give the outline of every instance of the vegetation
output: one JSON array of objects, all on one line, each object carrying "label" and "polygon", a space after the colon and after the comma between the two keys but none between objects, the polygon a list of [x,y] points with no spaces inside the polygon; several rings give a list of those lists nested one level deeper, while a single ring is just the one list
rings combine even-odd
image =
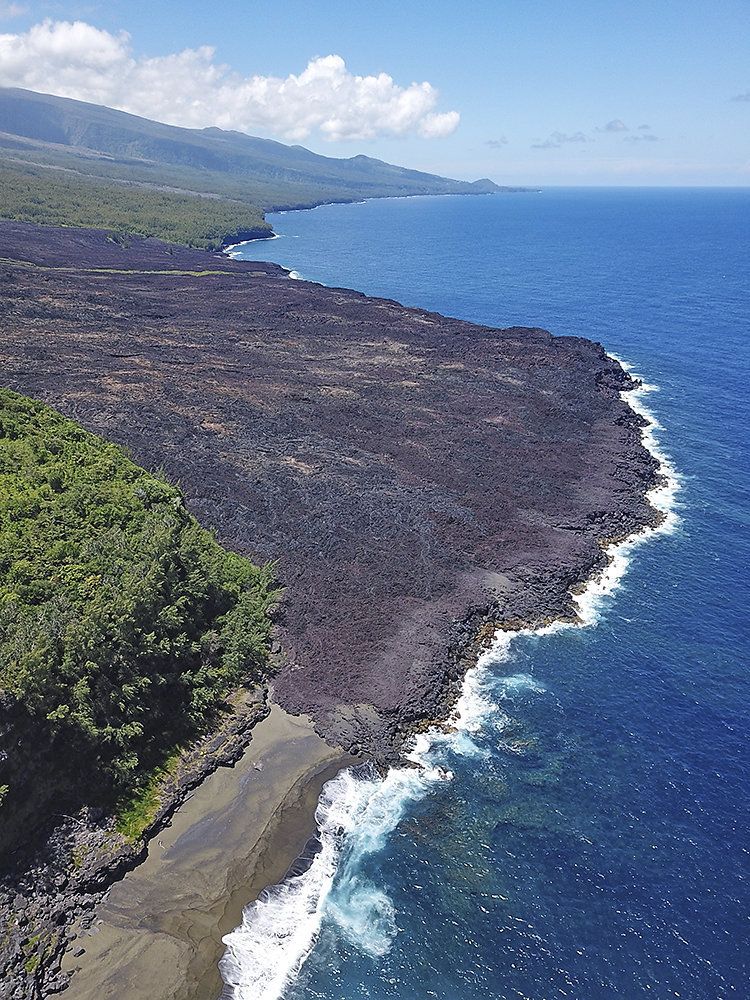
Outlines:
[{"label": "vegetation", "polygon": [[138,787],[122,796],[117,807],[117,830],[131,840],[136,840],[155,818],[161,804],[161,784],[179,762],[179,753],[174,753],[160,766],[154,769]]},{"label": "vegetation", "polygon": [[490,181],[463,182],[400,167],[365,156],[341,159],[317,155],[305,149],[218,128],[196,129],[177,128],[91,104],[10,88],[0,88],[0,216],[23,221],[104,228],[212,249],[237,233],[260,235],[271,230],[263,220],[263,212],[369,198],[427,194],[482,193],[502,190]]},{"label": "vegetation", "polygon": [[120,448],[95,436],[41,404],[7,390],[0,390],[0,743],[0,783],[8,788],[0,807],[0,830],[10,839],[44,812],[83,800],[108,801],[147,783],[174,747],[206,729],[216,717],[230,687],[264,676],[270,624],[267,612],[277,596],[270,566],[259,567],[224,549],[186,511],[180,489],[134,465]]},{"label": "vegetation", "polygon": [[240,233],[257,236],[270,234],[272,228],[264,221],[262,212],[254,206],[205,197],[183,195],[109,181],[29,164],[0,162],[0,216],[19,221],[107,229],[120,233],[151,237],[208,250],[218,250],[228,235]]}]

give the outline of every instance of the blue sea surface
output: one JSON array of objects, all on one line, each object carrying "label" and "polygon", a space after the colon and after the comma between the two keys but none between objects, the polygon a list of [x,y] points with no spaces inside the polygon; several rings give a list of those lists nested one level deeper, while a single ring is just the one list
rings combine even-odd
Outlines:
[{"label": "blue sea surface", "polygon": [[598,1000],[641,997],[716,1000],[750,997],[750,410],[750,189],[561,189],[521,194],[390,200],[271,216],[278,239],[243,245],[243,257],[277,261],[308,280],[348,287],[493,326],[526,325],[598,340],[655,388],[641,399],[656,418],[655,444],[679,482],[665,529],[618,556],[619,583],[586,604],[591,624],[500,642],[468,678],[455,731],[422,739],[414,751],[424,770],[396,769],[384,779],[366,771],[344,773],[326,787],[317,813],[322,849],[307,875],[269,892],[246,911],[244,925],[228,937],[222,968],[226,995],[248,1000],[502,998]]}]

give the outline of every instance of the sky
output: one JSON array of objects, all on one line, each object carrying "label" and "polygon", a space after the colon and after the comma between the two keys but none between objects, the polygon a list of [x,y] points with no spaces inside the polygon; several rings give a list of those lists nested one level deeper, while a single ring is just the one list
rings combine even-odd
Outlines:
[{"label": "sky", "polygon": [[105,3],[58,0],[0,0],[0,86],[16,86],[105,105],[172,124],[198,128],[215,125],[303,146],[328,156],[370,155],[401,165],[466,180],[488,177],[503,185],[750,186],[750,0],[482,0],[460,4],[453,0],[226,0],[211,6],[204,0],[109,0]]}]

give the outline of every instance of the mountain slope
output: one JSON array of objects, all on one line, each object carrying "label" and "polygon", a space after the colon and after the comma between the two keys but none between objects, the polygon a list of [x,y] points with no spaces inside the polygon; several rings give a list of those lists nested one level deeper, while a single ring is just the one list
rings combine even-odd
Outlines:
[{"label": "mountain slope", "polygon": [[101,106],[12,88],[0,88],[0,141],[4,154],[46,163],[76,169],[90,175],[139,183],[168,185],[199,193],[219,195],[257,204],[263,211],[334,201],[401,195],[493,192],[502,190],[488,179],[470,183],[399,167],[362,155],[347,159],[326,158],[304,148],[214,128],[196,130],[169,126]]}]

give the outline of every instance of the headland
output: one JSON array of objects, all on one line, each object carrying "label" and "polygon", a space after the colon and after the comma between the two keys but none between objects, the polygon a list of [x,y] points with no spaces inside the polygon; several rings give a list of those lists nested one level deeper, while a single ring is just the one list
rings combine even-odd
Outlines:
[{"label": "headland", "polygon": [[645,494],[657,478],[656,462],[641,442],[641,421],[620,394],[634,382],[599,344],[528,328],[492,329],[336,288],[291,280],[283,269],[134,238],[124,247],[99,232],[0,222],[3,340],[0,349],[3,385],[47,403],[97,434],[127,446],[138,465],[162,469],[183,487],[190,510],[224,545],[258,560],[275,559],[285,595],[276,619],[274,699],[287,713],[310,716],[323,755],[347,752],[386,765],[397,757],[404,739],[422,723],[445,716],[466,669],[495,629],[574,616],[569,592],[605,563],[604,545],[655,521]]}]

